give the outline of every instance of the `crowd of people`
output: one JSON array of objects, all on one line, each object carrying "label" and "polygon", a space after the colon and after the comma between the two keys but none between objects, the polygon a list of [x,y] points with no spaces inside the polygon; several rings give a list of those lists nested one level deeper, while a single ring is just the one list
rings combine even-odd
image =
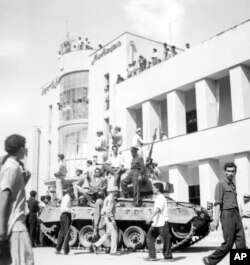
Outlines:
[{"label": "crowd of people", "polygon": [[[101,129],[97,133],[97,143],[95,149],[97,154],[93,157],[93,161],[87,160],[87,170],[75,169],[79,178],[77,182],[67,186],[63,193],[63,184],[67,171],[62,153],[58,155],[58,166],[55,172],[58,201],[60,205],[60,227],[55,254],[60,254],[62,249],[65,255],[69,254],[69,236],[70,226],[74,216],[72,209],[72,202],[81,195],[89,206],[92,202],[94,208],[92,249],[96,254],[100,246],[110,237],[111,245],[109,251],[110,255],[121,255],[117,250],[118,231],[115,218],[116,208],[116,201],[122,191],[124,197],[129,197],[128,185],[133,183],[133,203],[135,207],[140,207],[141,193],[140,186],[143,180],[143,176],[151,177],[156,174],[151,165],[152,148],[150,149],[144,166],[143,152],[142,147],[145,143],[142,138],[142,131],[138,128],[134,137],[131,149],[132,160],[130,169],[125,170],[122,156],[119,151],[119,147],[122,146],[123,139],[120,126],[109,129],[112,142],[111,152],[107,160],[107,149]],[[7,155],[1,160],[0,183],[0,263],[4,265],[14,262],[18,264],[33,265],[34,261],[32,247],[36,246],[36,236],[39,213],[47,204],[51,204],[51,196],[41,196],[41,203],[36,200],[36,191],[30,191],[30,197],[26,202],[25,186],[31,176],[30,172],[26,170],[22,161],[27,153],[25,146],[26,140],[23,136],[14,134],[5,139],[5,148]],[[249,236],[250,226],[249,222],[250,214],[250,194],[244,194],[244,202],[241,207],[238,206],[236,190],[234,183],[237,167],[234,163],[226,163],[224,167],[225,175],[216,185],[213,221],[210,225],[212,231],[218,228],[219,219],[221,219],[224,243],[210,255],[203,258],[203,263],[207,265],[219,263],[227,254],[235,242],[237,248],[246,249],[246,243],[245,232]],[[169,230],[167,201],[164,195],[164,187],[162,182],[153,182],[152,190],[155,195],[153,214],[145,221],[150,227],[147,234],[148,255],[145,261],[156,261],[155,242],[159,234],[163,242],[163,261],[174,261],[171,249],[171,235]],[[99,229],[105,225],[106,234],[99,235]],[[124,178],[120,177],[124,173]]]},{"label": "crowd of people", "polygon": [[[157,49],[153,48],[151,57],[150,58],[146,58],[142,55],[139,56],[137,61],[135,60],[129,64],[128,63],[127,74],[127,78],[129,78],[138,74],[144,71],[145,70],[150,68],[164,61],[168,60],[172,58],[178,54],[174,45],[168,45],[167,43],[163,43],[163,54],[159,54]],[[125,78],[118,74],[117,79],[117,84],[125,80]],[[189,49],[190,48],[190,44],[186,43],[184,48]]]},{"label": "crowd of people", "polygon": [[[84,50],[92,50],[93,48],[91,44],[91,43],[87,37],[85,39],[80,36],[76,39],[70,39],[68,35],[61,45],[60,50],[59,52],[58,52],[60,56],[66,53],[73,52],[71,51]],[[99,48],[101,47],[99,44]]]}]

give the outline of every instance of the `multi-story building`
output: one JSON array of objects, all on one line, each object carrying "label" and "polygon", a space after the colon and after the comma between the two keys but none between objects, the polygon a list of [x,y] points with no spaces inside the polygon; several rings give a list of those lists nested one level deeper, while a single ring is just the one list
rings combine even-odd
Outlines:
[{"label": "multi-story building", "polygon": [[[207,202],[213,202],[215,185],[223,175],[223,166],[226,161],[234,161],[238,167],[236,180],[237,190],[240,200],[244,192],[250,192],[250,139],[249,135],[250,127],[250,49],[250,21],[246,21],[190,49],[180,52],[175,56],[156,65],[116,85],[115,80],[117,74],[126,75],[126,66],[130,59],[129,46],[131,34],[124,34],[108,44],[108,48],[117,47],[113,52],[108,53],[101,57],[101,50],[91,55],[92,66],[90,72],[90,96],[89,151],[94,151],[93,145],[96,129],[108,123],[121,126],[124,137],[124,143],[122,149],[128,166],[131,159],[129,149],[137,127],[143,127],[143,137],[146,142],[151,142],[153,133],[157,127],[158,134],[162,130],[166,132],[168,139],[162,141],[158,140],[154,145],[153,158],[158,164],[162,172],[161,178],[174,184],[174,192],[172,197],[177,200],[194,202],[206,206]],[[133,45],[135,50],[139,50],[139,42],[147,42],[147,48],[138,52],[148,58],[153,45],[158,48],[157,43],[153,43],[137,36]],[[106,80],[109,80],[109,89],[110,105],[108,110],[104,110],[105,97],[103,92]]]},{"label": "multi-story building", "polygon": [[[243,194],[250,191],[250,138],[248,134],[250,129],[250,53],[250,21],[246,21],[211,38],[185,51],[177,49],[177,55],[164,61],[163,43],[151,40],[129,33],[124,33],[97,51],[81,50],[62,55],[57,85],[43,96],[43,119],[41,133],[40,171],[47,185],[54,184],[53,169],[58,151],[64,153],[69,173],[68,178],[74,177],[74,169],[95,153],[96,131],[101,128],[108,139],[108,125],[120,125],[125,140],[121,149],[128,167],[131,160],[129,149],[137,127],[141,127],[143,131],[143,139],[147,142],[152,142],[152,134],[157,128],[158,138],[154,144],[153,158],[158,164],[161,171],[161,179],[174,184],[174,192],[171,196],[177,200],[194,202],[206,206],[207,202],[213,202],[215,185],[219,179],[223,177],[223,166],[226,161],[234,161],[238,167],[236,183],[239,200]],[[150,62],[153,48],[158,50],[159,63],[142,71],[138,71],[127,79],[128,66],[142,55]],[[160,131],[166,132],[167,139],[160,140]],[[124,77],[124,81],[117,83],[117,75]],[[147,144],[143,150],[146,154]]]}]

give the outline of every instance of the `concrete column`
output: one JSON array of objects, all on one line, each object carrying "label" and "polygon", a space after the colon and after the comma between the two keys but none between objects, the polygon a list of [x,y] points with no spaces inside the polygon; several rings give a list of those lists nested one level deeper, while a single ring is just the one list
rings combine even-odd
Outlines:
[{"label": "concrete column", "polygon": [[244,66],[237,66],[229,71],[230,75],[231,93],[232,109],[232,113],[233,121],[235,121],[246,118],[250,117],[250,103],[249,105],[250,99],[250,69]]},{"label": "concrete column", "polygon": [[186,134],[186,117],[185,100],[185,96],[184,92],[180,91],[173,91],[167,94],[167,104],[168,124],[168,129],[169,137],[174,137],[179,135]]},{"label": "concrete column", "polygon": [[169,169],[169,182],[174,185],[174,193],[170,195],[174,200],[183,201],[184,201],[188,202],[189,200],[188,181],[187,183],[188,173],[188,167],[185,165],[174,165],[176,166],[171,166]]},{"label": "concrete column", "polygon": [[123,148],[127,148],[131,147],[132,143],[132,140],[135,134],[136,130],[136,111],[134,110],[127,110],[126,115],[126,126],[123,136],[124,134],[124,139],[122,140],[126,141],[123,143]]},{"label": "concrete column", "polygon": [[207,204],[207,202],[211,202],[214,203],[214,199],[215,187],[219,180],[220,170],[219,160],[213,159],[207,159],[209,160],[205,160],[199,161],[199,173],[200,193],[200,205],[206,208]]},{"label": "concrete column", "polygon": [[234,161],[237,166],[237,173],[235,179],[237,194],[238,202],[241,203],[243,199],[243,194],[245,193],[249,193],[250,191],[250,153],[248,152],[244,153],[240,153],[235,155],[235,161]]},{"label": "concrete column", "polygon": [[196,102],[197,114],[198,130],[201,130],[216,126],[217,124],[217,112],[216,91],[216,86],[214,80],[205,79],[200,81],[195,84]]},{"label": "concrete column", "polygon": [[148,101],[142,104],[142,113],[143,133],[143,139],[147,142],[152,142],[153,136],[155,129],[157,129],[157,136],[159,136],[160,124],[160,103],[156,101]]}]

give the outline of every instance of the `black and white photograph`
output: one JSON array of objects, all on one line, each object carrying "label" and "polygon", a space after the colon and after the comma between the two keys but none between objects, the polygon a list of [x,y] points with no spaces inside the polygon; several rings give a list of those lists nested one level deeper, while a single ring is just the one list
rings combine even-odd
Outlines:
[{"label": "black and white photograph", "polygon": [[0,265],[128,265],[142,265],[165,262],[180,265],[225,265],[250,264],[250,163],[250,0],[0,0],[0,228]]}]

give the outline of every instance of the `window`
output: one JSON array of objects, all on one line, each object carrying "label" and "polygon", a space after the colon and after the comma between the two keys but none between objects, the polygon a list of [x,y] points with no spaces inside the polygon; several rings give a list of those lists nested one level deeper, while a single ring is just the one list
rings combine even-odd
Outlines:
[{"label": "window", "polygon": [[61,86],[60,103],[60,120],[65,121],[79,119],[88,119],[88,72],[84,72],[80,72],[69,74],[63,77],[60,82]]},{"label": "window", "polygon": [[196,110],[193,110],[186,112],[186,119],[187,133],[191,133],[197,131],[197,117]]},{"label": "window", "polygon": [[192,185],[194,186],[189,186],[189,202],[195,204],[200,205],[200,189],[199,185]]},{"label": "window", "polygon": [[59,130],[59,153],[61,153],[65,155],[65,159],[67,168],[69,175],[69,176],[73,176],[77,165],[87,159],[87,155],[88,151],[87,148],[88,146],[87,142],[88,132],[87,124],[74,124],[76,125],[72,125],[64,127]]}]

